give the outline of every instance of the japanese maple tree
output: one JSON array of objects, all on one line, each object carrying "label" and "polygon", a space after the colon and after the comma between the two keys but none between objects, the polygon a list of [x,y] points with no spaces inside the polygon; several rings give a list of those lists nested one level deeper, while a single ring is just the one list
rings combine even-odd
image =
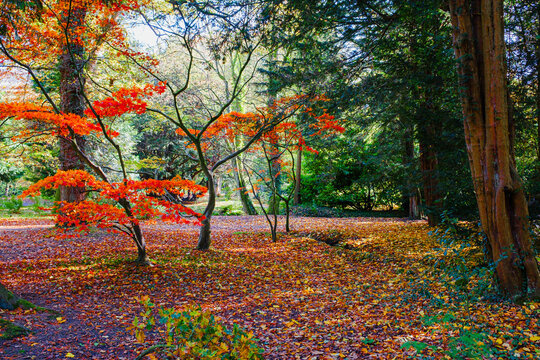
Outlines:
[{"label": "japanese maple tree", "polygon": [[[0,118],[12,117],[16,120],[31,120],[45,126],[49,133],[62,135],[70,144],[79,157],[95,176],[84,170],[60,170],[54,175],[46,178],[29,187],[21,196],[38,195],[42,189],[57,188],[61,186],[84,189],[88,193],[95,193],[94,199],[75,202],[58,202],[57,223],[62,226],[60,230],[62,236],[72,236],[75,230],[84,233],[92,226],[126,234],[132,238],[137,248],[138,253],[137,262],[145,265],[149,262],[146,250],[146,244],[140,224],[140,219],[151,218],[159,218],[164,221],[199,224],[203,217],[183,205],[165,200],[164,194],[182,195],[187,192],[203,195],[207,189],[190,181],[177,178],[169,180],[137,180],[129,177],[121,147],[115,139],[119,134],[110,127],[107,121],[127,113],[141,114],[146,111],[145,98],[164,91],[164,84],[118,90],[109,97],[90,104],[85,117],[55,112],[54,108],[29,104],[0,104]],[[76,141],[76,136],[91,136],[101,138],[115,150],[122,174],[119,181],[115,181]],[[34,136],[31,128],[20,136]],[[41,137],[44,131],[43,126],[35,129]]]},{"label": "japanese maple tree", "polygon": [[[32,0],[28,1],[8,0],[0,4],[3,16],[0,20],[0,65],[6,65],[7,72],[13,73],[11,69],[18,69],[28,74],[47,102],[58,112],[83,116],[89,100],[86,95],[89,69],[96,61],[98,53],[105,43],[124,44],[125,34],[118,21],[122,14],[139,9],[149,1],[141,0],[106,0],[100,1],[78,0]],[[63,170],[84,169],[84,164],[63,134],[58,134],[60,168]],[[84,199],[84,191],[80,188],[72,188],[61,186],[59,190],[59,198],[64,201],[76,202]],[[84,136],[75,134],[75,140],[80,148],[84,149],[86,142]]]},{"label": "japanese maple tree", "polygon": [[[278,213],[267,211],[263,204],[262,195],[264,189],[270,192],[270,203],[275,203],[279,199],[285,203],[285,231],[290,232],[290,203],[294,196],[297,176],[293,151],[306,151],[314,153],[319,153],[307,144],[310,137],[329,137],[346,131],[338,121],[323,108],[317,113],[311,106],[304,106],[301,110],[301,116],[290,118],[278,124],[260,138],[250,151],[257,154],[250,163],[247,161],[243,162],[250,188],[241,190],[253,193],[270,227],[273,242],[277,240]],[[283,191],[277,185],[279,175],[285,175],[289,183],[287,190]],[[325,96],[316,97],[317,104],[328,100]],[[262,167],[257,167],[257,159],[262,159]],[[301,124],[308,119],[312,120],[310,124]],[[274,171],[277,167],[280,171]]]}]

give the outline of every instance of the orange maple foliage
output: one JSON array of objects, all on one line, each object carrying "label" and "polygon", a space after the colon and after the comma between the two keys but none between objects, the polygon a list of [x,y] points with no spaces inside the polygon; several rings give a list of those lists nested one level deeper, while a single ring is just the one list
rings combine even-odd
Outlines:
[{"label": "orange maple foliage", "polygon": [[[119,24],[118,20],[121,15],[138,9],[148,4],[151,0],[111,0],[107,1],[93,0],[50,0],[42,3],[42,7],[21,7],[11,2],[1,2],[0,7],[5,15],[0,18],[0,24],[5,31],[6,36],[2,39],[7,50],[17,59],[25,63],[30,62],[34,64],[49,62],[56,62],[59,55],[64,51],[67,44],[76,45],[82,45],[91,52],[97,49],[103,42],[107,41],[116,46],[121,52],[128,48],[125,44],[125,32]],[[82,16],[84,20],[79,24],[72,19],[77,16]],[[9,59],[0,57],[0,63]]]},{"label": "orange maple foliage", "polygon": [[[332,115],[328,114],[326,109],[322,109],[322,114],[318,116],[308,104],[312,103],[330,101],[324,96],[310,97],[306,95],[294,95],[296,96],[284,97],[276,100],[269,106],[257,109],[258,113],[240,113],[235,111],[219,116],[200,136],[204,141],[202,145],[203,150],[208,150],[213,142],[223,139],[232,143],[237,136],[243,136],[249,138],[253,137],[262,130],[262,136],[260,141],[267,141],[274,143],[285,139],[293,144],[293,147],[316,153],[316,151],[307,145],[304,135],[290,115],[297,112],[305,113],[316,121],[308,126],[315,131],[309,136],[328,136],[338,133],[343,133],[345,130]],[[189,129],[190,135],[199,136],[201,130]],[[181,136],[186,136],[185,130],[177,129],[176,133]]]},{"label": "orange maple foliage", "polygon": [[100,101],[95,101],[91,110],[90,108],[85,111],[85,115],[95,118],[96,116],[105,117],[110,117],[119,116],[128,113],[144,114],[147,110],[147,103],[142,99],[145,97],[149,97],[155,94],[162,94],[165,90],[165,83],[160,83],[156,86],[148,84],[143,88],[137,87],[137,86],[130,88],[122,88],[112,94],[112,96]]},{"label": "orange maple foliage", "polygon": [[[93,133],[101,134],[101,129],[99,125],[91,122],[86,119],[75,114],[61,114],[55,113],[51,107],[34,105],[30,103],[0,103],[0,118],[13,117],[18,120],[31,120],[50,125],[52,125],[51,134],[56,135],[69,136],[71,131],[75,134],[84,136]],[[16,138],[31,134],[28,128],[24,133]],[[110,132],[110,135],[117,136],[117,132]]]},{"label": "orange maple foliage", "polygon": [[[74,228],[81,232],[88,232],[90,226],[95,226],[114,232],[122,231],[122,227],[128,227],[139,224],[140,219],[158,218],[167,222],[200,224],[202,216],[186,206],[161,199],[163,195],[168,194],[177,195],[181,197],[189,193],[195,194],[199,197],[206,193],[206,188],[188,180],[184,180],[177,177],[170,180],[157,180],[151,179],[138,181],[134,180],[126,180],[122,182],[107,182],[98,180],[90,174],[82,170],[59,170],[56,174],[39,181],[31,186],[19,196],[21,197],[34,196],[40,195],[42,189],[55,189],[61,186],[78,187],[84,188],[87,192],[96,193],[96,201],[87,200],[75,203],[57,202],[57,206],[62,210],[57,216],[57,222],[60,226],[60,237],[73,236],[73,232],[67,232],[66,229]],[[131,214],[116,204],[129,203]]]}]

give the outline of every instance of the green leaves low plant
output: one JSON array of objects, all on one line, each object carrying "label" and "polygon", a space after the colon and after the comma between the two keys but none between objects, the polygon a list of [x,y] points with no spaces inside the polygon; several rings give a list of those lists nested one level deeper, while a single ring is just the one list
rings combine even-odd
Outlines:
[{"label": "green leaves low plant", "polygon": [[[172,359],[192,359],[209,360],[213,359],[242,360],[263,359],[262,354],[263,350],[257,346],[257,341],[251,332],[248,333],[235,324],[232,329],[228,328],[209,312],[203,310],[199,307],[191,307],[182,311],[172,308],[155,310],[155,306],[148,297],[143,297],[140,301],[144,307],[139,317],[135,318],[129,329],[141,344],[149,345],[136,359],[142,359],[146,357],[153,359],[163,358]],[[146,334],[158,325],[162,327],[158,328],[165,338],[151,345],[147,340]]]}]

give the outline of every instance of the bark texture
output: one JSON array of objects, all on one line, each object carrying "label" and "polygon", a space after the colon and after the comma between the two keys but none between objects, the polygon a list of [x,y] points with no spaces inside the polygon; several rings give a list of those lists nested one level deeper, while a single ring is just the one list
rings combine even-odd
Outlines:
[{"label": "bark texture", "polygon": [[450,0],[451,21],[454,28],[453,44],[458,62],[458,72],[462,88],[462,104],[464,119],[465,136],[473,181],[483,230],[487,235],[489,250],[496,268],[496,274],[501,292],[509,296],[516,297],[527,295],[540,296],[540,276],[537,263],[532,250],[529,229],[528,210],[522,183],[517,173],[513,151],[513,141],[512,120],[509,113],[503,21],[503,0]]},{"label": "bark texture", "polygon": [[[63,113],[72,113],[83,117],[86,106],[84,96],[84,84],[85,80],[83,75],[84,61],[84,48],[82,42],[75,41],[73,40],[79,36],[75,36],[84,25],[86,14],[85,8],[81,7],[74,7],[66,17],[67,29],[69,41],[64,47],[59,60],[60,82],[60,108]],[[60,151],[59,157],[61,170],[65,170],[84,169],[84,163],[78,156],[69,141],[60,135],[59,139]],[[83,200],[85,196],[83,188],[63,186],[59,188],[59,201],[76,202]],[[75,139],[80,148],[84,150],[84,138],[76,135]]]},{"label": "bark texture", "polygon": [[[209,249],[211,242],[211,220],[213,212],[215,208],[216,200],[215,186],[212,174],[207,168],[205,172],[208,180],[207,186],[208,190],[208,203],[203,214],[206,218],[202,221],[202,225],[200,229],[198,242],[197,247],[198,250],[205,250]],[[206,166],[206,164],[203,165]]]}]

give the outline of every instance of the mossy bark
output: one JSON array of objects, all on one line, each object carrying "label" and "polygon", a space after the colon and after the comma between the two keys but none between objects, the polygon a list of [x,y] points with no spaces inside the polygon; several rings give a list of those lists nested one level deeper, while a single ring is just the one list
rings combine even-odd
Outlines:
[{"label": "mossy bark", "polygon": [[0,309],[3,309],[12,310],[18,307],[19,307],[19,303],[21,299],[16,295],[10,291],[3,285],[0,282]]}]

